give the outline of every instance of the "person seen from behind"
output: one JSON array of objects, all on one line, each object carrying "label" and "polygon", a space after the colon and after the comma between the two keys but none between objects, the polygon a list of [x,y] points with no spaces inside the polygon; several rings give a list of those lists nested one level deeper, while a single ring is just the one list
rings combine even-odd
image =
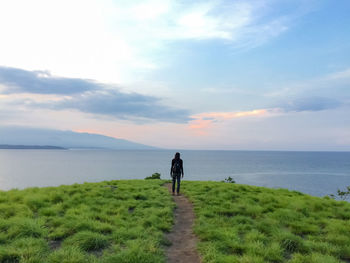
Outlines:
[{"label": "person seen from behind", "polygon": [[172,158],[170,174],[172,178],[172,190],[173,196],[175,193],[175,185],[177,181],[177,188],[176,190],[178,196],[179,194],[180,188],[181,174],[183,179],[184,174],[183,167],[183,162],[181,158],[180,160],[180,153],[178,152],[177,151],[173,160]]}]

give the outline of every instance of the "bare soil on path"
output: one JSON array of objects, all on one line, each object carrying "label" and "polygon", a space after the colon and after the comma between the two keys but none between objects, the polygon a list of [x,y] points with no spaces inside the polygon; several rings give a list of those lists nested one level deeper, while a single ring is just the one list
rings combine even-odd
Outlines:
[{"label": "bare soil on path", "polygon": [[[167,238],[171,243],[166,252],[167,256],[167,262],[172,263],[200,263],[201,261],[196,249],[197,239],[193,232],[192,228],[193,226],[195,217],[192,204],[185,196],[181,195],[173,197],[177,206],[175,209],[175,223],[171,232],[167,234]],[[164,186],[168,187],[169,192],[172,193],[171,184],[167,184]]]}]

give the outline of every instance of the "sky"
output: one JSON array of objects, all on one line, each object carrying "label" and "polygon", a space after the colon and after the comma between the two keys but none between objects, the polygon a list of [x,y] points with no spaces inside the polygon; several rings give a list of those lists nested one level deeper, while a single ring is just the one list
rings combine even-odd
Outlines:
[{"label": "sky", "polygon": [[32,127],[95,133],[163,148],[180,149],[350,151],[350,15],[350,0],[237,0],[187,1],[165,0],[121,1],[111,0],[31,0],[1,0],[0,6],[0,126]]}]

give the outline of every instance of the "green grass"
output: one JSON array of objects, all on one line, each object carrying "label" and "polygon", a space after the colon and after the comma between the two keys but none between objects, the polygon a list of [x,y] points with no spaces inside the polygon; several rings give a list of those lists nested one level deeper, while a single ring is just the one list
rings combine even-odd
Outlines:
[{"label": "green grass", "polygon": [[213,182],[191,182],[183,181],[182,190],[194,204],[196,216],[195,232],[200,240],[198,247],[204,262],[288,262],[295,263],[350,262],[350,202],[337,201],[327,198],[317,198],[294,191],[282,189],[277,190],[260,187]]},{"label": "green grass", "polygon": [[[107,263],[117,262],[128,263],[148,263],[165,262],[164,248],[170,243],[164,238],[164,233],[170,231],[173,223],[173,210],[175,205],[162,180],[123,180],[97,183],[76,184],[68,186],[37,188],[30,188],[23,190],[0,191],[0,263],[62,263],[96,262]],[[194,204],[196,216],[195,232],[199,238],[198,248],[204,262],[254,263],[264,262],[317,263],[350,262],[350,203],[326,198],[313,197],[294,191],[215,182],[197,182],[183,181],[181,190]]]},{"label": "green grass", "polygon": [[108,181],[110,182],[76,184],[67,186],[40,188],[30,188],[23,190],[0,191],[0,262],[62,263],[99,262],[105,263],[112,262],[165,262],[164,247],[167,242],[164,238],[164,232],[170,231],[173,223],[173,212],[174,204],[171,199],[166,188],[161,186],[165,182],[160,180],[132,180],[128,181]]}]

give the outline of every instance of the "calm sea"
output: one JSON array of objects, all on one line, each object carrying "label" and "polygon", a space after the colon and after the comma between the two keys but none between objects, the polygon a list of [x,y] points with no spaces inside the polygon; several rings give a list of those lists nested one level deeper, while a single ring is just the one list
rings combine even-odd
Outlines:
[{"label": "calm sea", "polygon": [[[333,193],[339,188],[343,189],[350,184],[350,152],[289,152],[267,151],[181,151],[181,157],[184,161],[185,180],[207,180],[220,181],[229,176],[233,177],[237,183],[278,188],[286,188],[299,191],[317,196],[322,196]],[[0,189],[4,190],[37,186],[58,186],[56,185],[119,179],[142,179],[156,172],[160,172],[163,179],[169,179],[170,163],[175,151],[161,150],[126,151],[104,150],[0,150]]]}]

